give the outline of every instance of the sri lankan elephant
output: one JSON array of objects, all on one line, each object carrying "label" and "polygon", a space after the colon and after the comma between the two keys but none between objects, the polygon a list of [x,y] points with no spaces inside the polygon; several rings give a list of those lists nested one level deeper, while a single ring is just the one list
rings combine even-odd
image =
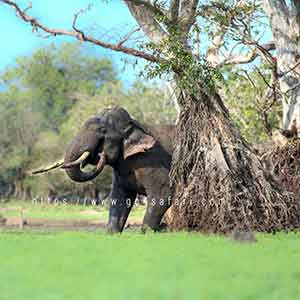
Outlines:
[{"label": "sri lankan elephant", "polygon": [[[67,148],[63,163],[55,165],[65,168],[67,175],[76,182],[85,182],[93,179],[100,174],[105,165],[112,167],[113,173],[109,214],[109,219],[107,227],[109,232],[122,232],[137,194],[146,195],[148,200],[146,211],[143,222],[143,230],[150,228],[157,232],[165,226],[161,222],[164,214],[171,204],[171,192],[169,182],[169,173],[172,155],[172,143],[174,135],[174,126],[146,127],[130,117],[129,113],[124,108],[117,107],[105,110],[100,114],[88,119]],[[84,167],[88,164],[96,166],[92,171],[84,171]]]}]

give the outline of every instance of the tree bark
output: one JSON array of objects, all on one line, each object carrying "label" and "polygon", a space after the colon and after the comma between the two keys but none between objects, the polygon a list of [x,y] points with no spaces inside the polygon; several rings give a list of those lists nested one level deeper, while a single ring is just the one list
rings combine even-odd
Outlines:
[{"label": "tree bark", "polygon": [[125,0],[126,3],[130,12],[142,29],[148,38],[154,43],[159,43],[168,35],[156,20],[156,16],[155,12],[151,10],[146,7],[140,7],[142,6],[136,4],[135,1],[127,1]]},{"label": "tree bark", "polygon": [[181,100],[183,107],[177,127],[176,146],[173,156],[173,162],[171,172],[171,184],[174,189],[174,203],[171,209],[171,228],[175,230],[181,229],[225,233],[236,229],[269,232],[300,227],[300,203],[289,194],[280,190],[277,184],[265,171],[260,160],[233,125],[226,109],[219,95],[213,92],[206,92],[199,82],[195,82],[198,92],[196,96],[185,91]]},{"label": "tree bark", "polygon": [[278,71],[280,88],[282,95],[282,105],[283,109],[282,128],[289,133],[290,136],[295,136],[300,137],[300,30],[299,15],[300,11],[299,7],[299,3],[289,8],[286,1],[272,0],[263,1],[264,9],[269,18],[277,54],[277,67]]}]

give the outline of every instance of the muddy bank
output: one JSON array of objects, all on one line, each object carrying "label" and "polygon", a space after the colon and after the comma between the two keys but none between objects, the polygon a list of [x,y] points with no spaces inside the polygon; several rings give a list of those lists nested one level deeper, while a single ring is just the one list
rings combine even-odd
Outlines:
[{"label": "muddy bank", "polygon": [[[106,222],[99,220],[78,220],[74,219],[62,220],[55,220],[39,218],[30,218],[22,219],[19,217],[7,217],[4,222],[0,222],[0,232],[15,231],[64,231],[105,231],[106,226]],[[137,220],[134,220],[127,223],[126,230],[133,231],[141,229],[141,221]]]}]

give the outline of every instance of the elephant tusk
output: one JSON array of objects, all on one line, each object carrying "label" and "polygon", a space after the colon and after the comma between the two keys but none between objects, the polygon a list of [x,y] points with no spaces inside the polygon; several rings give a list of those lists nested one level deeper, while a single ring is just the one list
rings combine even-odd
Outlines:
[{"label": "elephant tusk", "polygon": [[74,161],[69,163],[63,164],[62,168],[68,168],[81,164],[90,154],[90,152],[89,151],[85,151],[78,159]]},{"label": "elephant tusk", "polygon": [[64,163],[64,160],[60,160],[62,161],[59,161],[51,165],[44,168],[39,169],[31,172],[32,175],[36,175],[41,173],[45,173],[57,168],[62,167]]},{"label": "elephant tusk", "polygon": [[101,172],[103,169],[106,163],[106,156],[103,151],[101,154],[99,152],[100,159],[98,163],[96,168],[98,172]]}]

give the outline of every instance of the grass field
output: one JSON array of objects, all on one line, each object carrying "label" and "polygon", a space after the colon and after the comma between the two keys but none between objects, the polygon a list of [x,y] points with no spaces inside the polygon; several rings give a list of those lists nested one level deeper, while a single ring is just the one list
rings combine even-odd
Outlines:
[{"label": "grass field", "polygon": [[115,236],[109,236],[103,233],[74,233],[40,234],[34,233],[0,233],[1,260],[0,265],[0,300],[27,299],[33,300],[88,299],[272,299],[299,299],[300,291],[300,265],[299,258],[300,234],[259,235],[257,244],[245,245],[235,243],[228,238],[184,233],[150,234],[126,233]]},{"label": "grass field", "polygon": [[[21,231],[7,232],[0,229],[0,300],[32,300],[131,299],[204,299],[208,300],[225,299],[233,300],[254,299],[295,300],[300,298],[300,233],[280,234],[275,235],[257,234],[257,244],[239,244],[226,237],[214,236],[206,236],[194,233],[168,233],[156,234],[150,233],[145,235],[135,232],[126,232],[121,235],[110,236],[102,232],[39,232]],[[33,208],[27,207],[29,211]]]}]

